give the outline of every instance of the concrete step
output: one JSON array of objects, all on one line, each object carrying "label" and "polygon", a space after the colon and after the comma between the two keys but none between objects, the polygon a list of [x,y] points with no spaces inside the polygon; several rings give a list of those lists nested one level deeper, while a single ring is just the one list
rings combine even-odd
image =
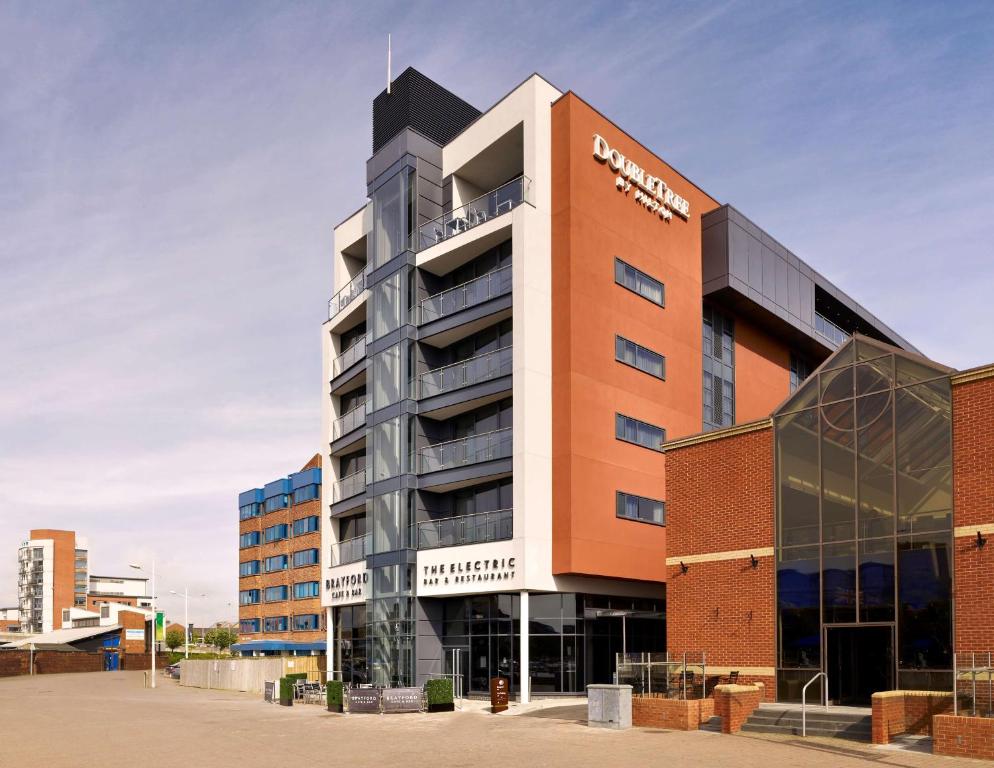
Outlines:
[{"label": "concrete step", "polygon": [[[812,736],[843,739],[867,743],[871,741],[872,737],[869,729],[860,729],[856,730],[846,729],[841,730],[816,728],[809,724],[807,730],[807,736]],[[762,725],[745,722],[742,727],[742,732],[751,733],[763,733],[793,736],[802,736],[802,726],[772,725]]]},{"label": "concrete step", "polygon": [[[867,742],[871,741],[871,716],[863,711],[832,711],[823,707],[807,712],[807,735],[846,739]],[[753,712],[744,724],[742,730],[746,732],[761,733],[774,733],[784,735],[802,735],[802,714],[800,708],[763,706]]]},{"label": "concrete step", "polygon": [[713,716],[700,726],[700,730],[721,733],[721,716]]}]

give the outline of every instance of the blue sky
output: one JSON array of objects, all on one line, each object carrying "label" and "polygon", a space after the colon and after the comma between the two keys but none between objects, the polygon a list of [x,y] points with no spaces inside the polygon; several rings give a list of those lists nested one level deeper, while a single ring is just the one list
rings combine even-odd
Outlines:
[{"label": "blue sky", "polygon": [[[320,329],[330,295],[332,227],[363,203],[364,162],[371,150],[371,100],[385,85],[385,34],[392,31],[394,72],[411,64],[480,108],[488,107],[533,71],[582,96],[720,200],[733,204],[932,357],[962,369],[994,360],[994,265],[994,11],[988,3],[418,3],[6,3],[0,5],[0,326],[0,604],[15,604],[16,547],[31,527],[71,527],[89,538],[94,572],[121,572],[129,561],[158,560],[161,594],[173,589],[209,594],[192,609],[196,622],[236,615],[236,493],[299,469],[319,447]],[[179,617],[182,605],[167,598],[166,608]]]}]

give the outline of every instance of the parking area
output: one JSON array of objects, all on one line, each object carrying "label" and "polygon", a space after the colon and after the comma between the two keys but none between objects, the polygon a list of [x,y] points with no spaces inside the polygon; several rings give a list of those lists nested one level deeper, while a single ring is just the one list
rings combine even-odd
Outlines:
[{"label": "parking area", "polygon": [[875,765],[909,768],[983,763],[827,741],[720,735],[706,732],[689,733],[642,729],[619,732],[588,728],[583,721],[585,710],[575,702],[541,702],[525,711],[516,706],[503,715],[490,715],[480,704],[447,714],[365,715],[335,715],[314,704],[286,708],[262,703],[260,696],[180,687],[176,681],[160,678],[156,691],[143,689],[141,673],[117,672],[0,678],[0,765],[47,768],[174,766],[181,762],[246,768],[326,763],[360,766],[405,765],[473,766],[493,764],[547,766],[608,765],[733,766],[763,768],[773,765],[839,768]]}]

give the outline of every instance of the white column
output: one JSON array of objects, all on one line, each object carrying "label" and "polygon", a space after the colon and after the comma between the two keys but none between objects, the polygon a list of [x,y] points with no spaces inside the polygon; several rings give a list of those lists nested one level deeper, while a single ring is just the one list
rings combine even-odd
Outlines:
[{"label": "white column", "polygon": [[333,611],[333,607],[326,607],[326,681],[332,681],[335,664],[334,649],[335,645],[334,638]]},{"label": "white column", "polygon": [[520,678],[519,697],[520,703],[525,704],[530,701],[530,665],[529,642],[529,593],[521,590],[520,597],[520,632],[519,655],[519,672]]}]

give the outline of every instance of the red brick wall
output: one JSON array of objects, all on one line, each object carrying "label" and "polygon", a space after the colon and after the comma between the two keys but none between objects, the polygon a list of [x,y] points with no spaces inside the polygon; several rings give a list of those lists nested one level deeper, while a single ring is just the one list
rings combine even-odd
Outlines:
[{"label": "red brick wall", "polygon": [[952,694],[926,691],[887,691],[874,693],[871,698],[872,716],[872,741],[876,744],[885,744],[890,742],[893,736],[907,733],[922,735],[932,735],[933,718],[936,714],[952,712],[953,706]]},{"label": "red brick wall", "polygon": [[948,756],[976,758],[994,760],[994,719],[986,718],[945,715],[938,715],[934,718],[933,743],[933,753]]},{"label": "red brick wall", "polygon": [[146,640],[126,640],[127,635],[126,630],[131,629],[142,629],[146,638],[149,632],[151,624],[146,627],[146,619],[144,615],[129,611],[122,610],[118,614],[118,622],[121,626],[120,635],[120,647],[123,652],[128,653],[144,653],[147,647]]},{"label": "red brick wall", "polygon": [[764,685],[760,682],[753,685],[719,685],[714,690],[714,714],[721,718],[722,726],[722,733],[728,734],[737,733],[744,723],[765,697]]},{"label": "red brick wall", "polygon": [[660,696],[634,695],[632,699],[632,725],[640,727],[651,727],[675,730],[696,730],[714,714],[714,699],[681,700],[664,698]]},{"label": "red brick wall", "polygon": [[[957,652],[986,651],[994,650],[994,603],[991,599],[992,581],[991,575],[994,570],[994,438],[994,375],[984,378],[953,384],[953,442],[954,528],[967,528],[954,538],[954,648]],[[976,546],[976,530],[981,530],[990,541],[982,549]]]},{"label": "red brick wall", "polygon": [[[667,454],[667,563],[667,647],[671,654],[706,652],[708,666],[729,668],[756,667],[772,670],[775,665],[775,560],[769,553],[774,544],[773,429],[769,427],[672,449]],[[740,682],[763,681],[773,693],[773,676],[740,676]],[[695,562],[695,556],[718,554],[720,559]],[[754,569],[749,556],[755,550],[759,564]],[[684,560],[688,569],[684,574],[678,561]]]},{"label": "red brick wall", "polygon": [[[148,653],[127,653],[121,655],[120,662],[120,669],[126,671],[142,671],[150,669],[151,661],[151,655]],[[156,675],[169,664],[169,656],[165,653],[158,653],[156,656]]]},{"label": "red brick wall", "polygon": [[39,651],[34,653],[34,668],[35,674],[48,674],[103,671],[103,653],[78,652]]},{"label": "red brick wall", "polygon": [[17,651],[0,651],[0,677],[24,675],[28,674],[29,670],[29,662],[28,653]]}]

